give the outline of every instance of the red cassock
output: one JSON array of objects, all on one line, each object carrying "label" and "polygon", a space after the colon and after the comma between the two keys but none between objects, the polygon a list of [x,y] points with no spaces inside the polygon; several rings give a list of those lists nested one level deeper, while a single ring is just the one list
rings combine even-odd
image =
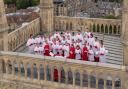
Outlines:
[{"label": "red cassock", "polygon": [[83,47],[82,55],[82,59],[83,61],[87,61],[88,59],[88,48],[87,47]]},{"label": "red cassock", "polygon": [[46,56],[50,56],[50,48],[49,44],[46,44],[44,47],[44,51],[45,49],[44,54]]},{"label": "red cassock", "polygon": [[70,48],[69,58],[71,59],[75,59],[75,48],[73,47]]},{"label": "red cassock", "polygon": [[54,69],[54,81],[58,81],[58,76],[59,78],[58,74],[58,70],[56,69]]}]

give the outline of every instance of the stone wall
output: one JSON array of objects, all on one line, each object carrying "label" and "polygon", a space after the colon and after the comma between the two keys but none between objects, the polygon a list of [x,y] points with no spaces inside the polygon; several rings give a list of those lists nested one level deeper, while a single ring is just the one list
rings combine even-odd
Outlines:
[{"label": "stone wall", "polygon": [[[38,87],[47,87],[45,88],[41,88],[44,89],[89,89],[127,89],[128,85],[128,76],[126,72],[125,66],[122,66],[110,64],[100,63],[84,62],[79,60],[75,60],[65,59],[55,58],[37,55],[28,54],[9,52],[0,52],[0,62],[2,66],[2,70],[1,71],[3,74],[3,79],[6,81],[19,83],[24,85],[33,86],[35,85],[37,88],[38,89]],[[55,70],[57,71],[56,73],[58,74],[58,78],[57,81],[54,77],[54,74]],[[16,88],[19,89],[21,88]]]},{"label": "stone wall", "polygon": [[40,19],[38,18],[29,23],[19,28],[12,32],[7,35],[8,39],[8,51],[13,51],[17,49],[18,48],[27,41],[30,36],[30,34],[34,34],[32,35],[34,36],[40,32]]},{"label": "stone wall", "polygon": [[111,35],[121,35],[121,20],[110,19],[106,19],[92,18],[85,18],[75,17],[61,16],[57,16],[53,18],[55,19],[54,23],[54,29],[56,30],[65,31],[69,30],[67,31],[74,31],[72,30],[77,31],[75,30],[88,31],[86,30],[93,32],[106,34]]}]

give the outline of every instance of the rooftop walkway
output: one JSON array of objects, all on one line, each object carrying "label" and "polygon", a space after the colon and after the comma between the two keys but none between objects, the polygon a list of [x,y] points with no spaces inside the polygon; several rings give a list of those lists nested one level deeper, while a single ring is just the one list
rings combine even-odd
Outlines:
[{"label": "rooftop walkway", "polygon": [[[94,34],[95,37],[98,37],[99,40],[103,40],[106,48],[109,52],[107,56],[107,63],[111,64],[122,65],[123,63],[123,46],[121,42],[121,38],[120,38],[117,36],[111,36],[100,34]],[[28,53],[27,50],[26,46],[25,45],[23,46],[17,50],[17,52]]]}]

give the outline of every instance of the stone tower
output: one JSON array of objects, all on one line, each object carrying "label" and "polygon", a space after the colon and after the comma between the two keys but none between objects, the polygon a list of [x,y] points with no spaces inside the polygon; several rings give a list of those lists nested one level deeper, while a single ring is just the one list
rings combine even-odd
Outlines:
[{"label": "stone tower", "polygon": [[2,50],[7,51],[8,49],[8,39],[7,41],[8,37],[7,39],[8,30],[8,26],[6,17],[5,12],[4,1],[2,0],[0,0],[0,50]]},{"label": "stone tower", "polygon": [[54,28],[53,27],[53,16],[54,18],[53,13],[53,9],[54,11],[53,4],[53,0],[40,0],[40,9],[41,23],[41,30],[44,32],[52,32]]},{"label": "stone tower", "polygon": [[122,19],[122,35],[123,43],[124,57],[124,65],[128,65],[128,0],[123,0],[123,6]]}]

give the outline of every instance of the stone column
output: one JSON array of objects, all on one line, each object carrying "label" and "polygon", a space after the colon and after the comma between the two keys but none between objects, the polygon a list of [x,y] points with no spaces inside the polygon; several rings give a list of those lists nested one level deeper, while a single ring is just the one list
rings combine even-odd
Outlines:
[{"label": "stone column", "polygon": [[27,64],[25,62],[24,68],[25,72],[25,76],[24,74],[26,80],[27,78]]},{"label": "stone column", "polygon": [[73,86],[75,86],[75,82],[76,76],[74,71],[72,72],[73,76]]},{"label": "stone column", "polygon": [[83,87],[83,75],[84,74],[80,73],[80,86]]},{"label": "stone column", "polygon": [[53,23],[54,13],[53,0],[40,0],[40,10],[41,24],[41,31],[46,32],[52,32],[53,30]]},{"label": "stone column", "polygon": [[123,60],[124,64],[124,65],[128,65],[128,0],[123,0],[123,10],[122,14],[123,12],[122,17],[122,32],[121,36],[123,40],[123,48],[124,52],[122,53],[124,53],[123,57],[124,55],[124,62]]},{"label": "stone column", "polygon": [[21,64],[19,60],[18,63],[18,77],[21,77]]},{"label": "stone column", "polygon": [[104,79],[104,89],[108,89],[107,88],[106,82],[107,83],[106,79]]},{"label": "stone column", "polygon": [[6,17],[5,13],[5,9],[3,0],[0,0],[0,50],[8,51],[8,36],[7,38],[8,30],[8,26]]},{"label": "stone column", "polygon": [[[3,69],[3,60],[4,59],[0,58],[0,75],[4,72]],[[0,55],[1,57],[1,53]]]},{"label": "stone column", "polygon": [[115,82],[116,81],[112,80],[112,89],[115,89]]},{"label": "stone column", "polygon": [[96,78],[96,89],[98,89],[99,86],[98,85],[99,78]]},{"label": "stone column", "polygon": [[38,80],[40,80],[40,70],[39,63],[37,69],[38,76]]},{"label": "stone column", "polygon": [[65,70],[65,84],[68,84],[68,72],[69,71]]}]

